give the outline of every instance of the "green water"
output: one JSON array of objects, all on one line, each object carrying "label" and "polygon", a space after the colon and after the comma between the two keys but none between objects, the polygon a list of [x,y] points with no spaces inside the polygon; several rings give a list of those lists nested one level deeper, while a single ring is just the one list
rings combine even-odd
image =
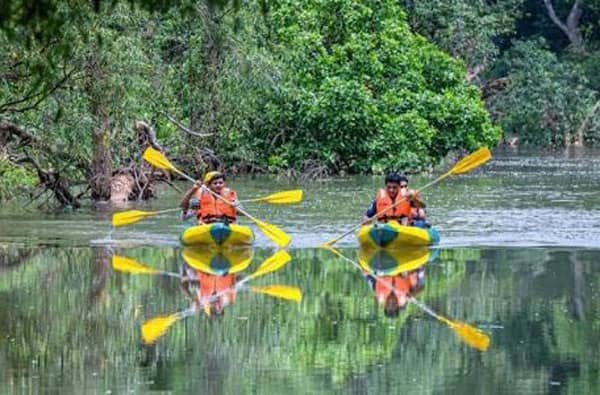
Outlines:
[{"label": "green water", "polygon": [[[156,275],[134,275],[116,272],[111,267],[112,255],[128,256],[153,268],[179,273],[182,260],[177,238],[180,228],[173,216],[165,216],[110,233],[109,212],[87,211],[51,215],[1,208],[0,221],[0,393],[233,393],[507,393],[553,393],[592,394],[600,392],[600,242],[600,220],[598,188],[600,160],[595,152],[563,156],[498,154],[487,168],[436,187],[427,195],[430,220],[439,228],[442,240],[437,259],[419,268],[423,288],[414,297],[439,315],[483,329],[492,341],[486,352],[476,350],[457,337],[452,329],[410,302],[395,318],[387,318],[362,273],[345,260],[315,246],[344,228],[353,225],[378,185],[378,178],[338,178],[325,182],[293,182],[260,179],[231,180],[243,196],[256,196],[278,188],[304,187],[307,199],[298,207],[247,206],[258,216],[277,223],[293,235],[292,261],[279,270],[251,281],[253,285],[285,284],[301,288],[304,298],[298,303],[242,289],[221,315],[207,316],[202,310],[173,324],[154,345],[143,345],[140,328],[150,318],[187,309],[191,302],[182,291],[179,279]],[[274,252],[267,238],[259,237],[251,265],[237,275],[240,280],[254,271],[262,260]],[[176,195],[167,190],[150,207],[169,208],[176,202]],[[341,253],[353,260],[357,259],[356,241],[350,236],[342,245]],[[419,176],[410,182],[416,186],[429,178]]]}]

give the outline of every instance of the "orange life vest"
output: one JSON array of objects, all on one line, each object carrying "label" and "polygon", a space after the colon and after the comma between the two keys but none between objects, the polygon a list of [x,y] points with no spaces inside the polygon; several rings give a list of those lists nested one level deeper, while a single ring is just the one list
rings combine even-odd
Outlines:
[{"label": "orange life vest", "polygon": [[[213,196],[210,192],[200,189],[196,194],[199,201],[199,208],[197,211],[197,217],[205,223],[210,223],[222,221],[226,219],[230,222],[235,222],[237,218],[237,211],[235,207]],[[225,187],[220,195],[225,199],[233,203],[237,200],[237,195],[235,191]]]},{"label": "orange life vest", "polygon": [[384,303],[388,296],[393,292],[398,296],[401,294],[408,295],[410,292],[411,286],[416,286],[417,279],[412,272],[406,275],[386,276],[378,276],[374,287],[375,297],[379,303]]},{"label": "orange life vest", "polygon": [[198,271],[196,275],[199,285],[197,292],[198,299],[201,301],[208,301],[212,295],[222,293],[217,299],[216,303],[222,308],[227,305],[235,302],[236,292],[235,286],[236,280],[235,274],[229,274],[222,276],[210,274]]},{"label": "orange life vest", "polygon": [[[403,217],[408,217],[411,213],[411,209],[409,200],[404,198],[398,193],[395,200],[404,199],[399,204],[392,208],[377,216],[380,221],[397,220]],[[385,189],[380,189],[377,194],[375,201],[377,213],[381,212],[390,206],[394,204],[394,202],[388,194]]]}]

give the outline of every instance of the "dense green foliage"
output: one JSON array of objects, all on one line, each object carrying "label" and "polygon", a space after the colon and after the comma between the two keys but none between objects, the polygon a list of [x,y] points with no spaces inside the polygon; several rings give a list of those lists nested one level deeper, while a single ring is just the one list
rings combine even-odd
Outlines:
[{"label": "dense green foliage", "polygon": [[[38,174],[46,189],[60,184],[63,189],[91,188],[91,196],[98,200],[110,197],[110,179],[115,173],[131,172],[131,164],[137,161],[142,147],[132,125],[135,120],[144,120],[155,128],[158,140],[187,172],[195,173],[219,166],[234,171],[259,171],[316,174],[347,172],[379,172],[392,167],[406,172],[430,168],[450,151],[469,151],[481,145],[494,146],[501,132],[490,123],[477,88],[464,81],[465,67],[410,30],[401,6],[395,1],[310,1],[290,2],[187,1],[174,3],[167,1],[32,2],[23,0],[4,5],[0,12],[1,73],[0,78],[0,142],[12,167],[24,167]],[[14,132],[15,126],[28,134]]]},{"label": "dense green foliage", "polygon": [[600,141],[600,86],[598,78],[600,67],[600,2],[596,0],[502,0],[493,2],[478,0],[456,0],[442,1],[433,0],[421,2],[405,1],[411,27],[451,53],[465,60],[472,80],[481,86],[489,108],[503,128],[506,137],[518,137],[520,143],[544,147],[562,147],[572,145],[593,145]]},{"label": "dense green foliage", "polygon": [[28,187],[30,188],[34,186],[36,181],[35,175],[23,167],[15,166],[11,161],[6,158],[0,157],[0,179],[2,180],[0,183],[0,200],[8,200],[16,195],[16,194],[24,192]]},{"label": "dense green foliage", "polygon": [[[555,54],[547,49],[543,41],[530,40],[518,42],[499,60],[497,66],[510,71],[510,86],[490,104],[493,109],[504,114],[499,118],[505,132],[519,135],[525,143],[541,146],[567,146],[578,140],[577,131],[596,101],[596,92],[591,86],[581,66],[560,61]],[[600,133],[597,124],[586,129],[586,138],[591,139]]]},{"label": "dense green foliage", "polygon": [[491,125],[479,98],[479,91],[464,80],[465,71],[462,64],[410,32],[402,10],[396,1],[338,1],[282,1],[271,9],[272,37],[283,64],[283,82],[271,101],[267,103],[267,121],[259,132],[269,144],[277,143],[270,159],[288,166],[300,164],[307,160],[315,160],[337,170],[381,172],[386,169],[418,170],[432,165],[452,149],[472,150],[480,146],[494,146],[500,131]]},{"label": "dense green foliage", "polygon": [[[409,172],[429,169],[450,151],[466,152],[482,145],[493,146],[500,139],[500,129],[491,123],[481,98],[509,140],[544,147],[596,144],[600,139],[600,2],[596,0],[448,0],[412,1],[338,0],[264,1],[190,0],[175,2],[167,0],[43,1],[18,0],[0,6],[0,144],[4,170],[0,188],[8,192],[19,171],[38,176],[43,188],[85,191],[89,186],[93,199],[108,199],[112,175],[130,172],[143,147],[131,124],[142,119],[155,128],[158,141],[185,170],[195,174],[210,168],[226,168],[232,172],[272,172],[313,176],[331,173],[381,172],[391,168]],[[26,133],[14,134],[15,126]]]}]

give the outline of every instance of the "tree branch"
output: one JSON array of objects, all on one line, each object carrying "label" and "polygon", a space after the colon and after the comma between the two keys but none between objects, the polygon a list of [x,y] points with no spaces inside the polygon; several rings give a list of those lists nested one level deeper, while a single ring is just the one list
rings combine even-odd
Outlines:
[{"label": "tree branch", "polygon": [[581,44],[581,36],[578,27],[581,14],[581,8],[582,0],[575,0],[567,18],[567,24],[563,23],[558,17],[552,4],[551,0],[543,0],[545,6],[548,12],[550,18],[567,36],[572,44]]},{"label": "tree branch", "polygon": [[[14,101],[5,103],[0,105],[0,112],[6,111],[17,112],[24,112],[29,110],[34,109],[44,100],[54,93],[58,89],[70,78],[75,71],[75,69],[73,69],[67,73],[53,86],[46,90],[42,90],[37,92],[29,92],[23,97]],[[27,106],[18,108],[12,106],[26,102],[35,98],[39,97],[35,102]]]},{"label": "tree branch", "polygon": [[567,26],[560,20],[556,14],[553,6],[550,0],[543,0],[546,8],[551,19],[564,33],[568,35],[569,34]]},{"label": "tree branch", "polygon": [[171,122],[175,125],[181,130],[191,135],[198,137],[209,137],[213,135],[213,133],[199,133],[192,130],[184,125],[180,122],[173,118],[168,114],[164,112],[160,112]]}]

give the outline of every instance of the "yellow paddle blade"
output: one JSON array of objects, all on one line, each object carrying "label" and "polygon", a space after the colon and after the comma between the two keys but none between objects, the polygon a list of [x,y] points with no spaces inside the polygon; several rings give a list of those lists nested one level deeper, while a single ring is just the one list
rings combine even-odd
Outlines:
[{"label": "yellow paddle blade", "polygon": [[251,291],[270,295],[276,297],[280,298],[294,301],[299,303],[302,299],[302,291],[298,287],[283,285],[273,284],[275,285],[259,286],[251,287],[250,289]]},{"label": "yellow paddle blade", "polygon": [[211,316],[211,312],[210,305],[209,303],[205,303],[203,307],[203,309],[204,313],[208,316]]},{"label": "yellow paddle blade", "polygon": [[121,226],[137,222],[147,217],[154,215],[158,213],[157,211],[148,211],[134,210],[125,211],[113,214],[112,219],[112,225],[115,227]]},{"label": "yellow paddle blade", "polygon": [[264,202],[274,204],[286,204],[297,203],[302,201],[303,195],[303,191],[299,189],[297,190],[291,190],[278,192],[261,198],[251,199],[247,202]]},{"label": "yellow paddle blade", "polygon": [[276,226],[257,219],[253,218],[254,221],[260,230],[270,239],[280,247],[286,247],[291,241],[291,237],[285,232]]},{"label": "yellow paddle blade", "polygon": [[260,265],[256,271],[249,276],[251,279],[277,270],[281,268],[291,260],[291,257],[288,252],[284,250],[280,250],[268,258]]},{"label": "yellow paddle blade", "polygon": [[135,274],[155,274],[160,272],[159,270],[152,268],[142,264],[135,260],[125,257],[116,255],[112,257],[112,266],[114,270]]},{"label": "yellow paddle blade", "polygon": [[467,172],[491,159],[491,153],[488,148],[484,147],[483,146],[469,155],[463,158],[458,162],[454,166],[449,172],[451,174],[458,174]]},{"label": "yellow paddle blade", "polygon": [[164,315],[153,318],[143,323],[141,330],[142,339],[145,344],[150,344],[154,343],[157,339],[164,335],[168,329],[179,317],[179,313],[175,313],[170,315]]},{"label": "yellow paddle blade", "polygon": [[159,168],[175,171],[178,172],[177,168],[173,165],[171,163],[161,152],[149,146],[143,153],[143,159],[152,165]]},{"label": "yellow paddle blade", "polygon": [[459,338],[472,347],[477,349],[481,351],[486,351],[488,348],[490,343],[490,339],[488,335],[483,331],[468,324],[458,321],[451,321],[451,327]]}]

